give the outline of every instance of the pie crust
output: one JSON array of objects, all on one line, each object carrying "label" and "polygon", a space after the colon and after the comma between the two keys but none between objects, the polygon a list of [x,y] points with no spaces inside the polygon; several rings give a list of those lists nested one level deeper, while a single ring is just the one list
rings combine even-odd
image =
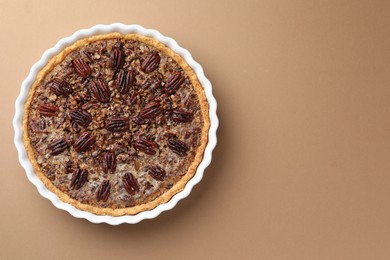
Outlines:
[{"label": "pie crust", "polygon": [[[27,152],[29,158],[36,174],[48,189],[57,195],[62,201],[71,205],[81,210],[100,215],[120,216],[125,215],[133,215],[143,211],[151,210],[161,204],[168,202],[174,195],[183,190],[188,181],[193,177],[199,164],[202,160],[204,150],[208,140],[208,131],[210,124],[208,113],[209,108],[204,91],[191,67],[186,63],[182,57],[160,42],[152,38],[136,34],[129,34],[125,35],[118,33],[111,33],[109,34],[91,36],[80,40],[62,50],[59,54],[50,59],[46,66],[39,72],[34,83],[31,88],[24,108],[23,123],[24,142]],[[111,39],[135,40],[146,44],[155,48],[158,52],[171,58],[182,68],[182,71],[190,80],[198,99],[203,124],[201,128],[199,144],[194,152],[194,156],[187,169],[185,174],[170,188],[160,195],[145,203],[128,207],[120,208],[101,207],[80,202],[79,200],[73,198],[53,184],[39,165],[36,158],[34,149],[31,143],[29,132],[29,112],[33,103],[34,94],[36,90],[44,80],[46,76],[72,52],[88,44],[98,41],[110,40]]]}]

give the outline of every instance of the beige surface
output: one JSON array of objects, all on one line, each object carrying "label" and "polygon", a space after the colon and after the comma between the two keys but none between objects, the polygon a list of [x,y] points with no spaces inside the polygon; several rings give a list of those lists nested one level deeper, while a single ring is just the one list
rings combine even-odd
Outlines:
[{"label": "beige surface", "polygon": [[[190,259],[390,259],[390,1],[278,1],[272,0],[239,2],[235,1],[194,1],[185,3],[181,1],[158,1],[154,3],[134,1],[62,1],[57,4],[42,0],[38,6],[31,1],[4,1],[0,2],[1,49],[0,146],[2,220],[0,224],[0,259],[96,258],[173,259],[172,254]],[[220,127],[218,148],[201,184],[196,187],[190,197],[180,202],[176,208],[151,221],[145,221],[138,225],[124,225],[116,227],[97,225],[71,217],[68,213],[56,209],[48,200],[41,198],[36,189],[27,179],[17,160],[17,154],[12,142],[13,132],[11,125],[14,109],[13,103],[30,68],[46,49],[53,46],[61,37],[69,35],[79,28],[119,21],[157,28],[165,35],[173,37],[201,63],[214,86],[214,92],[219,104]]]}]

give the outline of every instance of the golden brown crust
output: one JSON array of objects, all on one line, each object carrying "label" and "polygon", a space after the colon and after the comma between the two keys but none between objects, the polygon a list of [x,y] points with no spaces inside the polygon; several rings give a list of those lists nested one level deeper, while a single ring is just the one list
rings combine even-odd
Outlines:
[{"label": "golden brown crust", "polygon": [[[30,90],[24,108],[23,126],[24,142],[28,156],[36,174],[49,190],[54,193],[64,202],[74,206],[78,209],[100,215],[122,216],[123,215],[133,215],[143,211],[150,210],[161,204],[168,202],[173,196],[183,190],[188,181],[193,177],[199,164],[202,160],[205,147],[208,141],[208,132],[210,124],[208,113],[209,109],[205,94],[203,88],[200,84],[196,75],[190,66],[186,63],[182,57],[157,40],[147,37],[141,35],[133,34],[124,35],[119,33],[112,33],[104,35],[98,35],[79,40],[52,58],[48,63],[38,74],[35,81]],[[101,208],[81,203],[73,199],[61,191],[55,186],[52,183],[41,170],[35,158],[34,153],[30,144],[30,139],[27,128],[28,114],[33,95],[37,87],[47,74],[71,52],[88,43],[100,40],[112,39],[115,38],[132,39],[141,41],[156,48],[160,51],[173,58],[183,70],[191,80],[198,97],[202,115],[204,122],[201,135],[201,141],[194,159],[187,172],[172,188],[154,200],[147,203],[128,208],[117,209],[105,208]]]}]

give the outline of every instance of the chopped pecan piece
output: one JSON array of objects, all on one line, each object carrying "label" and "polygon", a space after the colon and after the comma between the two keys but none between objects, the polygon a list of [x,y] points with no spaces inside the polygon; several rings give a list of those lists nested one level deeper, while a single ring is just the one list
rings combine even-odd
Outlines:
[{"label": "chopped pecan piece", "polygon": [[96,141],[96,138],[89,132],[83,132],[76,141],[75,140],[74,147],[75,151],[80,153],[85,151],[89,149]]},{"label": "chopped pecan piece", "polygon": [[145,72],[148,73],[152,72],[158,68],[160,63],[161,58],[159,54],[156,52],[151,52],[145,59],[141,65],[141,69]]},{"label": "chopped pecan piece", "polygon": [[152,80],[147,80],[141,87],[146,90],[148,89],[153,93],[157,93],[161,88],[161,83],[159,79],[150,79]]},{"label": "chopped pecan piece", "polygon": [[72,121],[84,127],[87,127],[92,121],[92,116],[87,112],[83,110],[75,110],[69,112],[69,115]]},{"label": "chopped pecan piece", "polygon": [[111,132],[124,132],[128,130],[129,128],[129,119],[124,117],[111,117],[106,123],[106,129]]},{"label": "chopped pecan piece", "polygon": [[103,171],[103,172],[107,174],[107,173],[111,172],[112,175],[115,171],[117,166],[117,162],[115,153],[111,152],[107,152],[104,156],[102,165]]},{"label": "chopped pecan piece", "polygon": [[72,61],[72,62],[75,69],[77,73],[78,74],[82,77],[86,77],[90,75],[91,73],[91,69],[89,65],[82,59],[80,58],[78,58]]},{"label": "chopped pecan piece", "polygon": [[109,180],[104,180],[98,189],[96,196],[96,200],[106,202],[108,199],[110,195],[111,185]]},{"label": "chopped pecan piece", "polygon": [[186,156],[188,151],[189,151],[189,146],[185,143],[184,142],[177,139],[172,139],[174,138],[167,140],[167,144],[168,146],[172,151],[180,156]]},{"label": "chopped pecan piece", "polygon": [[124,70],[120,70],[117,76],[116,83],[116,85],[118,89],[121,94],[125,94],[129,92],[130,88],[130,87],[133,83],[134,79],[134,75],[132,71]]},{"label": "chopped pecan piece", "polygon": [[89,86],[90,91],[95,99],[103,103],[105,103],[109,102],[111,94],[111,93],[108,87],[104,81],[105,80],[99,79],[92,81]]},{"label": "chopped pecan piece", "polygon": [[134,105],[137,101],[138,96],[138,92],[134,91],[131,95],[127,103],[128,103],[129,107],[130,106]]},{"label": "chopped pecan piece", "polygon": [[91,108],[97,109],[100,106],[98,102],[94,101],[90,101],[86,103],[84,103],[81,107],[82,109],[87,110]]},{"label": "chopped pecan piece", "polygon": [[87,182],[88,178],[88,174],[89,174],[87,170],[78,168],[73,174],[72,177],[70,185],[70,187],[75,189],[79,189]]},{"label": "chopped pecan piece", "polygon": [[140,113],[140,114],[143,118],[147,118],[151,119],[156,117],[162,113],[162,108],[161,110],[160,102],[154,101],[152,101],[143,107]]},{"label": "chopped pecan piece", "polygon": [[159,166],[155,165],[157,166],[151,166],[148,171],[149,175],[154,178],[154,179],[159,181],[163,181],[163,180],[166,175],[166,173],[164,169]]},{"label": "chopped pecan piece", "polygon": [[59,96],[61,96],[68,97],[73,91],[72,89],[66,81],[55,78],[55,79],[52,80],[48,85],[51,91],[53,91],[53,93]]},{"label": "chopped pecan piece", "polygon": [[68,147],[68,145],[66,141],[62,139],[58,140],[55,140],[51,142],[48,146],[48,149],[52,150],[50,154],[54,156],[60,154],[65,151]]},{"label": "chopped pecan piece", "polygon": [[139,186],[138,182],[134,176],[130,173],[125,173],[123,177],[122,176],[123,185],[125,189],[130,195],[134,195],[135,193],[139,191]]},{"label": "chopped pecan piece", "polygon": [[123,55],[124,57],[122,50],[121,50],[118,48],[113,48],[110,55],[109,64],[111,68],[116,70],[122,68],[123,64]]},{"label": "chopped pecan piece", "polygon": [[41,104],[37,106],[37,109],[40,114],[46,116],[56,116],[56,115],[59,110],[59,108],[57,106],[49,104]]},{"label": "chopped pecan piece", "polygon": [[143,152],[149,155],[153,155],[156,154],[156,150],[158,149],[158,145],[153,141],[149,140],[145,138],[140,138],[135,141],[134,142],[134,148]]},{"label": "chopped pecan piece", "polygon": [[170,95],[174,94],[180,87],[184,81],[185,79],[178,70],[177,72],[172,73],[166,82],[164,87],[165,87],[166,92]]},{"label": "chopped pecan piece", "polygon": [[193,116],[192,112],[183,110],[184,109],[176,109],[172,111],[174,112],[173,113],[172,117],[173,121],[178,122],[191,122],[193,120]]}]

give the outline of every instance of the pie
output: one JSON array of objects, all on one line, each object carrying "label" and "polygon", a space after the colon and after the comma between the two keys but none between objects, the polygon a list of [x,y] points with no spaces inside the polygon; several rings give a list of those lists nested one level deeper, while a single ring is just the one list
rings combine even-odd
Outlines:
[{"label": "pie", "polygon": [[125,215],[133,215],[143,211],[150,210],[170,200],[174,195],[183,190],[186,184],[194,175],[201,161],[208,139],[209,120],[208,105],[203,88],[193,70],[182,57],[156,39],[136,34],[111,33],[84,38],[63,49],[60,53],[50,59],[46,66],[39,72],[29,92],[24,111],[23,123],[24,143],[30,160],[36,174],[48,189],[54,193],[63,201],[81,210],[100,215],[120,216]]}]

